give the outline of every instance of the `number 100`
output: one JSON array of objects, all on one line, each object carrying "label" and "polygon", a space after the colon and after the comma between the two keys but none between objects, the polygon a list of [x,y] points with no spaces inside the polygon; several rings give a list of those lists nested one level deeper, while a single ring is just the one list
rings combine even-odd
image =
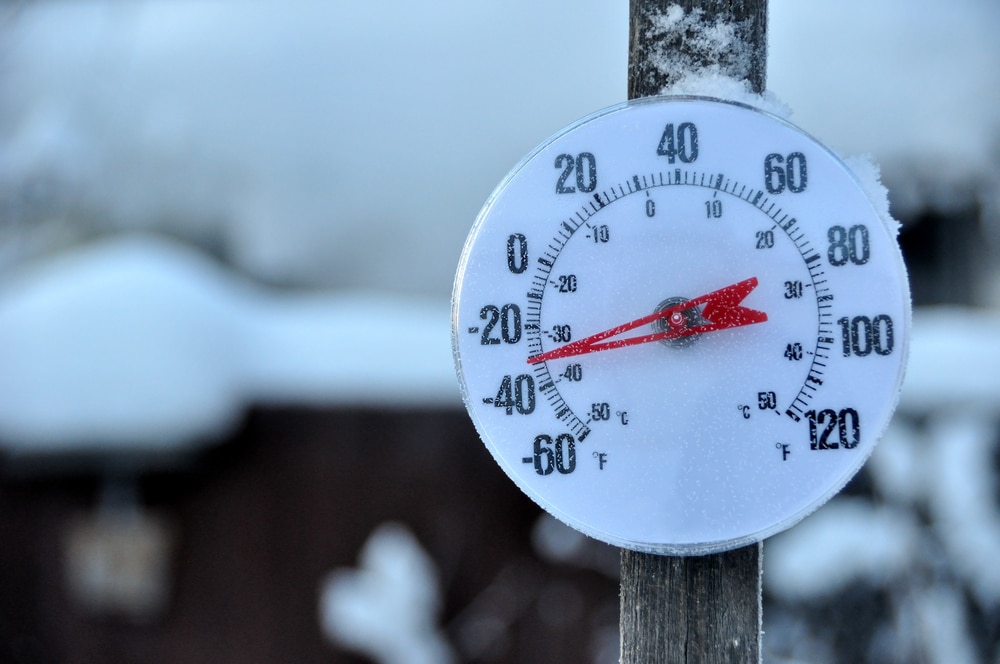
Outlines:
[{"label": "number 100", "polygon": [[853,355],[861,357],[867,356],[873,351],[879,355],[888,355],[892,353],[894,346],[894,339],[893,322],[888,315],[882,314],[870,319],[868,316],[842,317],[837,321],[842,329],[842,347],[844,358]]}]

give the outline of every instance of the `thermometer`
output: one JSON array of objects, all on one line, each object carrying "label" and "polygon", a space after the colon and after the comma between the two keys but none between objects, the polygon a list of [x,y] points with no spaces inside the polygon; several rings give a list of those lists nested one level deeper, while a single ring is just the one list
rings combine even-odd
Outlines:
[{"label": "thermometer", "polygon": [[716,552],[749,544],[789,527],[828,500],[859,470],[889,422],[903,380],[910,326],[910,291],[895,235],[848,167],[828,149],[786,120],[745,105],[700,97],[659,97],[633,101],[602,110],[562,130],[525,157],[497,187],[476,219],[463,251],[454,288],[452,318],[453,351],[464,402],[486,447],[517,486],[556,518],[601,541],[640,551],[679,555]]}]

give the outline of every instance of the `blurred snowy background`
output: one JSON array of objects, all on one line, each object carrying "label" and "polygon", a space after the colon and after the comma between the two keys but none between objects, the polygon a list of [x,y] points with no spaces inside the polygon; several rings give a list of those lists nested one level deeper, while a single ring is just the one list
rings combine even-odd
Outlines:
[{"label": "blurred snowy background", "polygon": [[[479,445],[461,409],[450,358],[448,300],[457,259],[471,222],[494,186],[523,154],[567,122],[625,98],[627,3],[602,0],[406,3],[150,0],[140,1],[16,2],[0,5],[0,547],[0,659],[7,661],[317,661],[438,662],[617,661],[617,553],[560,527],[517,496]],[[909,266],[916,306],[911,366],[897,418],[869,464],[841,497],[765,547],[765,660],[776,662],[1000,662],[1000,313],[1000,5],[992,0],[770,0],[768,87],[794,110],[793,120],[843,154],[871,153],[881,166]]]}]

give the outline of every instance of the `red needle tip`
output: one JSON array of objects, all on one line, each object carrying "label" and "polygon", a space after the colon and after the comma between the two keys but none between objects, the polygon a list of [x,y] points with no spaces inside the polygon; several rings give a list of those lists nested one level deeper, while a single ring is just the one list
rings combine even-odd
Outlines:
[{"label": "red needle tip", "polygon": [[[767,321],[767,313],[739,305],[759,285],[756,276],[745,280],[625,323],[546,352],[527,358],[529,364],[578,355],[732,328]],[[633,329],[666,318],[668,329],[651,334],[608,340]],[[683,312],[696,306],[703,306],[700,315],[703,322],[692,325]]]}]

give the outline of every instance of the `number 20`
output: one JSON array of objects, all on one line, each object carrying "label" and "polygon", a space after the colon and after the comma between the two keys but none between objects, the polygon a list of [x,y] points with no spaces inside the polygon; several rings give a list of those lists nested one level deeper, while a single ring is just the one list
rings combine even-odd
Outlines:
[{"label": "number 20", "polygon": [[[595,190],[597,183],[596,160],[593,154],[588,152],[582,152],[574,157],[569,154],[560,154],[555,161],[555,167],[564,169],[556,182],[556,194],[571,194],[577,191],[588,193]],[[566,185],[568,179],[575,169],[576,175],[576,188]]]}]

